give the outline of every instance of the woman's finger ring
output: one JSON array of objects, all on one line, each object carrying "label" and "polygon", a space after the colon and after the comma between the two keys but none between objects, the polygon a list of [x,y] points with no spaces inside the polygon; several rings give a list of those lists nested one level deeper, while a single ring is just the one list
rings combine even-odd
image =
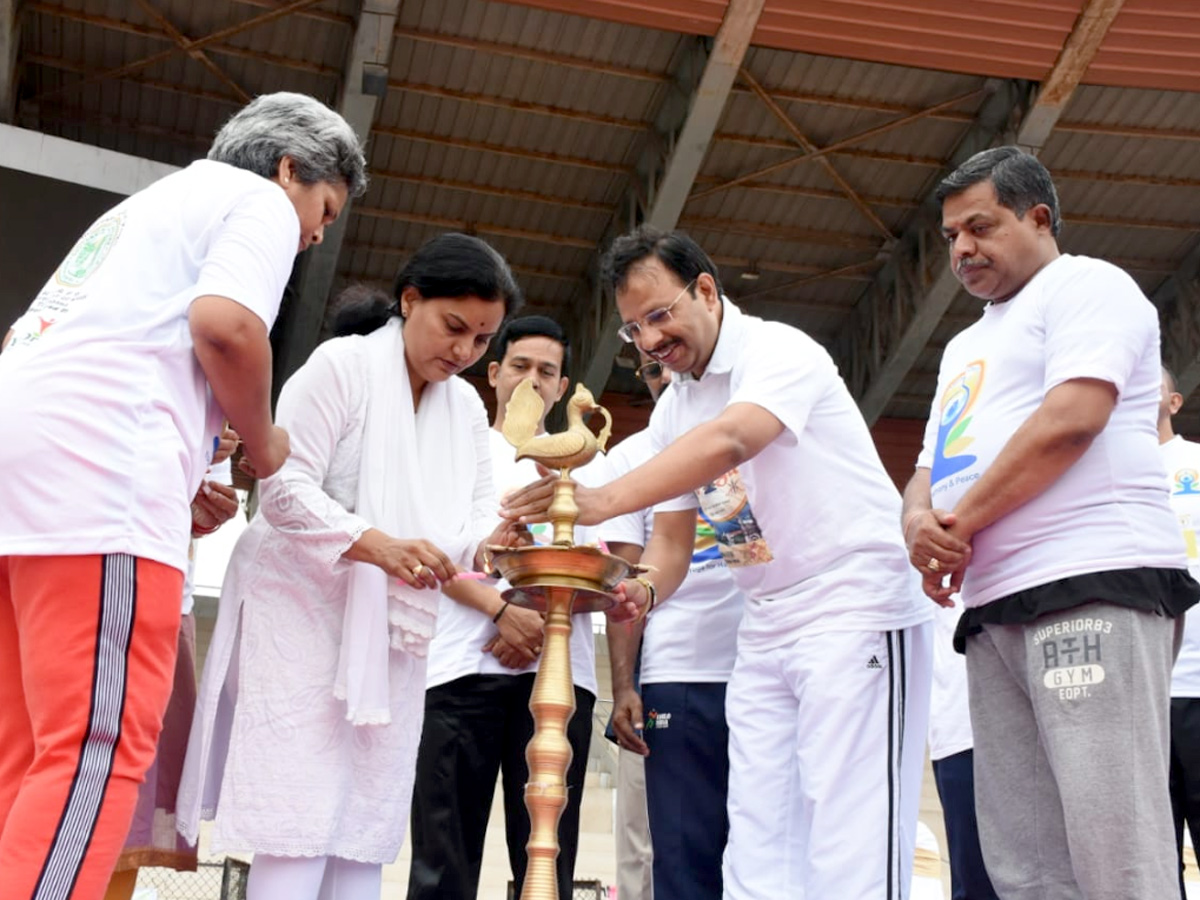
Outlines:
[{"label": "woman's finger ring", "polygon": [[939,572],[941,569],[941,565],[940,561],[936,558],[931,558],[927,564],[927,568],[932,572]]},{"label": "woman's finger ring", "polygon": [[419,563],[412,569],[414,577],[419,579],[421,577],[421,573],[426,570],[426,565]]}]

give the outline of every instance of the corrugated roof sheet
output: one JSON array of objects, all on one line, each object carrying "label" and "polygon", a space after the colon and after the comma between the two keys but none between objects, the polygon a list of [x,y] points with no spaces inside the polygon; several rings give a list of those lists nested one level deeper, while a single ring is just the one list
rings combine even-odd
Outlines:
[{"label": "corrugated roof sheet", "polygon": [[[809,0],[803,3],[767,0],[752,41],[757,46],[989,76],[1042,80],[1051,69],[1066,38],[1083,7],[1083,0],[976,0],[968,5],[947,0]],[[1084,78],[1087,83],[1192,90],[1200,89],[1200,10],[1187,0],[1128,0]],[[686,33],[715,35],[727,4],[710,0],[512,0],[526,5]]]},{"label": "corrugated roof sheet", "polygon": [[[508,257],[535,308],[575,317],[591,296],[586,285],[600,240],[613,220],[628,223],[627,194],[638,157],[654,143],[652,124],[676,90],[671,73],[721,23],[725,0],[528,0],[406,0],[400,6],[386,95],[377,113],[368,149],[373,187],[353,205],[336,284],[358,279],[388,284],[406,254],[447,227],[477,231]],[[796,324],[831,345],[888,253],[885,233],[901,233],[982,108],[984,76],[1044,77],[1081,7],[1082,0],[979,0],[968,8],[941,0],[815,0],[801,4],[770,0],[743,66],[777,102],[796,130],[818,147],[848,142],[824,157],[867,209],[859,209],[820,161],[799,161],[716,192],[718,185],[801,155],[798,138],[743,81],[734,88],[717,128],[681,222],[717,260],[726,288],[753,311]],[[1083,86],[1076,91],[1041,154],[1058,181],[1066,223],[1062,247],[1126,264],[1147,292],[1156,289],[1195,243],[1200,226],[1200,82],[1188,82],[1200,8],[1183,0],[1127,0]],[[214,131],[240,103],[227,82],[182,52],[123,76],[72,87],[79,79],[174,47],[172,39],[136,5],[114,0],[32,0],[23,6],[19,124],[141,156],[182,164],[203,154]],[[354,31],[357,0],[327,1],[205,47],[212,61],[248,93],[295,89],[334,103]],[[942,344],[978,313],[978,300],[958,298],[889,408],[891,414],[925,416]],[[155,0],[164,15],[187,36],[201,36],[272,11],[278,0]],[[1190,92],[1103,86],[1159,77]],[[959,101],[930,115],[912,116],[953,98]]]}]

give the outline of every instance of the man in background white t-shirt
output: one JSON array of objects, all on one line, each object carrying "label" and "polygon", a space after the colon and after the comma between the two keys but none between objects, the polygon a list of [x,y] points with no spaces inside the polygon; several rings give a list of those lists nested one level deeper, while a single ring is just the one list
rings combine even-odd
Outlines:
[{"label": "man in background white t-shirt", "polygon": [[[1200,614],[1193,612],[1185,617],[1182,643],[1172,671],[1170,711],[1170,774],[1169,787],[1180,859],[1181,896],[1186,897],[1182,882],[1184,826],[1191,834],[1193,846],[1200,841]],[[1186,440],[1173,431],[1172,418],[1182,406],[1184,399],[1177,391],[1174,375],[1163,367],[1158,424],[1159,441],[1166,473],[1172,509],[1176,514],[1183,537],[1189,570],[1194,577],[1200,575],[1200,551],[1197,547],[1196,529],[1200,524],[1200,444]]]},{"label": "man in background white t-shirt", "polygon": [[[499,594],[508,586],[501,582],[484,607],[472,608],[442,596],[437,631],[429,649],[425,718],[418,756],[412,812],[412,854],[408,900],[475,900],[486,830],[498,773],[502,780],[508,853],[518,896],[524,880],[530,824],[523,797],[528,774],[525,750],[534,728],[529,703],[542,650],[543,614],[506,603]],[[568,341],[560,325],[544,316],[527,316],[509,321],[495,341],[498,360],[489,363],[488,378],[496,393],[497,407],[491,433],[494,482],[499,496],[540,478],[533,460],[515,461],[516,451],[501,434],[507,402],[520,382],[530,379],[545,405],[538,432],[544,432],[546,415],[567,388]],[[560,820],[557,868],[560,897],[571,897],[579,825],[579,816],[597,688],[591,613],[576,613],[569,646],[577,709],[566,730],[574,755],[567,774],[568,799]],[[550,542],[550,526],[534,526],[534,536],[541,544]]]},{"label": "man in background white t-shirt", "polygon": [[[629,757],[645,763],[645,795],[652,847],[653,900],[722,900],[721,860],[727,836],[728,743],[729,731],[725,713],[726,687],[733,670],[744,599],[722,558],[713,527],[698,515],[695,548],[687,577],[662,610],[631,626],[614,625],[608,629],[614,702],[613,729],[622,750],[622,772]],[[604,523],[598,530],[612,552],[638,563],[653,533],[654,509],[644,509]],[[608,479],[618,478],[650,459],[653,451],[649,432],[645,429],[623,440],[606,457]],[[670,372],[651,360],[638,370],[656,401],[669,384]],[[632,676],[640,644],[640,683],[635,686]]]},{"label": "man in background white t-shirt", "polygon": [[975,761],[976,806],[983,853],[992,882],[1004,900],[1039,900],[1048,896],[1108,900],[1167,897],[1178,891],[1168,783],[1168,695],[1175,633],[1197,596],[1164,485],[1155,424],[1160,394],[1159,332],[1156,311],[1130,277],[1108,262],[1058,253],[1059,205],[1050,175],[1036,158],[1012,146],[977,153],[943,181],[938,190],[953,272],[972,295],[988,301],[980,318],[946,345],[919,465],[905,492],[904,527],[912,564],[922,575],[925,593],[944,606],[958,590],[966,608],[955,638],[959,650],[965,646]]},{"label": "man in background white t-shirt", "polygon": [[975,806],[974,752],[969,713],[966,666],[962,657],[953,649],[953,638],[959,614],[954,608],[938,607],[935,611],[935,638],[929,728],[929,752],[938,795],[942,808],[951,878],[951,900],[997,900],[997,895],[991,883],[982,857]]}]

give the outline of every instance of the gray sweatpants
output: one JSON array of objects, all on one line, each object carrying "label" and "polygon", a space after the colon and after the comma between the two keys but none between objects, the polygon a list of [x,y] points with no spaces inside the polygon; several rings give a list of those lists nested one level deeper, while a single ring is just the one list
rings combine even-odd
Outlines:
[{"label": "gray sweatpants", "polygon": [[977,815],[985,864],[1002,900],[1162,900],[1178,896],[1177,856],[1168,790],[1169,752],[1169,689],[1178,620],[1100,602],[1041,617],[1031,625],[989,626],[966,642],[971,721],[975,738],[975,783]]}]

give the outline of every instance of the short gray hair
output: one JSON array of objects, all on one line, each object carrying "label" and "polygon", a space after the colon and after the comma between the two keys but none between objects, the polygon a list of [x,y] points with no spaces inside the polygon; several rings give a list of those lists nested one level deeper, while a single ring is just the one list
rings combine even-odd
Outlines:
[{"label": "short gray hair", "polygon": [[358,137],[343,117],[320,102],[306,95],[286,91],[259,96],[229,119],[217,135],[208,153],[208,158],[254,172],[266,178],[277,176],[280,160],[285,156],[292,157],[296,167],[296,177],[304,184],[323,182],[346,184],[350,197],[362,196],[367,187],[366,162]]},{"label": "short gray hair", "polygon": [[1040,204],[1046,205],[1051,212],[1051,232],[1055,237],[1060,233],[1062,223],[1058,197],[1051,175],[1042,163],[1034,156],[1013,145],[1008,145],[981,151],[972,156],[941,181],[936,190],[936,198],[940,205],[949,197],[958,194],[977,183],[991,180],[999,204],[1010,209],[1020,219],[1033,207]]}]

